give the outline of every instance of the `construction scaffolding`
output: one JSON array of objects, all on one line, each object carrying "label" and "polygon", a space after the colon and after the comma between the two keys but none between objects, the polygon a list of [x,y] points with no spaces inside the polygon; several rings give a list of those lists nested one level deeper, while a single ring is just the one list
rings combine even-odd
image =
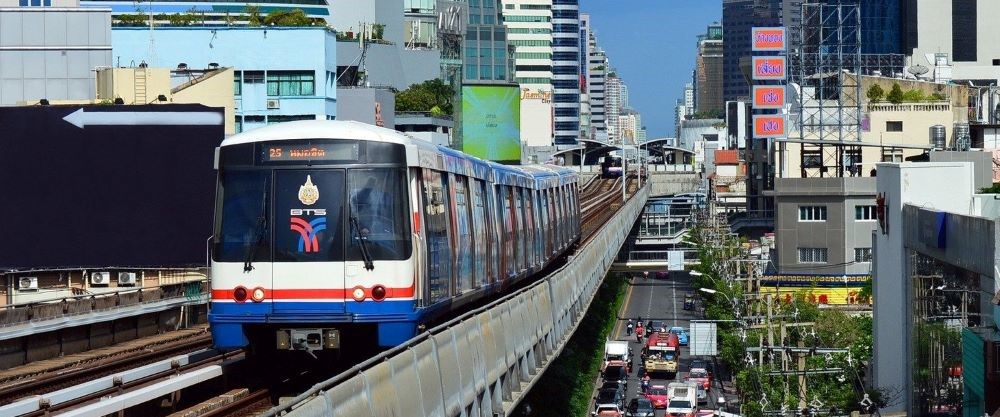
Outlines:
[{"label": "construction scaffolding", "polygon": [[852,143],[861,141],[862,107],[860,74],[862,62],[861,49],[860,7],[855,4],[833,4],[803,3],[801,10],[802,21],[800,48],[794,59],[798,72],[792,73],[793,81],[798,87],[798,131],[803,142],[800,154],[801,177],[840,177],[861,175],[861,146]]}]

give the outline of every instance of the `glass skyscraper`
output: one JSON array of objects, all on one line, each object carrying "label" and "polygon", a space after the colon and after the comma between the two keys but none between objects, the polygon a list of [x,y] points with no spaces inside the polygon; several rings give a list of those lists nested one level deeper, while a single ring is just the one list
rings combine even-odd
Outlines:
[{"label": "glass skyscraper", "polygon": [[580,71],[579,67],[581,56],[579,13],[578,0],[552,0],[553,73],[553,94],[555,129],[553,142],[557,145],[576,145],[579,134],[580,118]]},{"label": "glass skyscraper", "polygon": [[506,28],[503,24],[502,10],[500,0],[468,0],[468,7],[469,19],[464,42],[464,74],[463,81],[468,84],[510,84],[513,78],[512,63],[512,53],[508,43]]}]

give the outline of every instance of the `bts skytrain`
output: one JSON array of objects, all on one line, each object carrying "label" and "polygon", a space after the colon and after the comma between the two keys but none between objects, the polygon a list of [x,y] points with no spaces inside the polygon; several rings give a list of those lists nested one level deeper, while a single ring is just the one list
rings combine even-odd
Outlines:
[{"label": "bts skytrain", "polygon": [[268,126],[232,136],[223,142],[217,152],[218,186],[214,233],[211,248],[211,297],[209,318],[215,346],[224,349],[250,347],[257,351],[303,350],[311,353],[341,349],[345,344],[369,342],[384,347],[399,345],[452,310],[508,290],[511,285],[544,268],[579,239],[580,223],[576,172],[552,165],[504,166],[406,136],[399,132],[356,122],[338,121],[297,121]]}]

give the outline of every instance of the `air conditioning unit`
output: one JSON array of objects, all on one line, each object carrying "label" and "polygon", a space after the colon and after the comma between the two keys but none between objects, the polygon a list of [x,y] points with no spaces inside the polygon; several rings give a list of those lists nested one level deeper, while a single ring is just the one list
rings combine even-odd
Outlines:
[{"label": "air conditioning unit", "polygon": [[93,285],[109,285],[110,281],[110,272],[104,271],[100,272],[92,272],[90,275],[90,283]]},{"label": "air conditioning unit", "polygon": [[118,286],[132,286],[136,285],[136,272],[119,272],[118,277]]},{"label": "air conditioning unit", "polygon": [[18,282],[18,290],[23,291],[38,291],[38,277],[21,277]]},{"label": "air conditioning unit", "polygon": [[268,99],[266,102],[266,108],[269,109],[280,109],[280,100],[276,99]]}]

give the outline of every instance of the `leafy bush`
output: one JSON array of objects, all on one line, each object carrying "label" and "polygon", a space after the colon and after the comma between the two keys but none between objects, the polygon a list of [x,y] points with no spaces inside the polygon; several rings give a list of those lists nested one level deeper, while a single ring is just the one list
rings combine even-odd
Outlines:
[{"label": "leafy bush", "polygon": [[876,103],[880,101],[884,98],[885,92],[878,84],[873,84],[867,91],[866,95],[869,101]]},{"label": "leafy bush", "polygon": [[904,100],[904,94],[899,84],[898,83],[894,83],[891,90],[886,97],[887,101],[894,104],[901,104]]},{"label": "leafy bush", "polygon": [[913,89],[906,91],[903,95],[903,102],[920,102],[925,101],[927,97],[925,95],[924,91],[919,89]]}]

